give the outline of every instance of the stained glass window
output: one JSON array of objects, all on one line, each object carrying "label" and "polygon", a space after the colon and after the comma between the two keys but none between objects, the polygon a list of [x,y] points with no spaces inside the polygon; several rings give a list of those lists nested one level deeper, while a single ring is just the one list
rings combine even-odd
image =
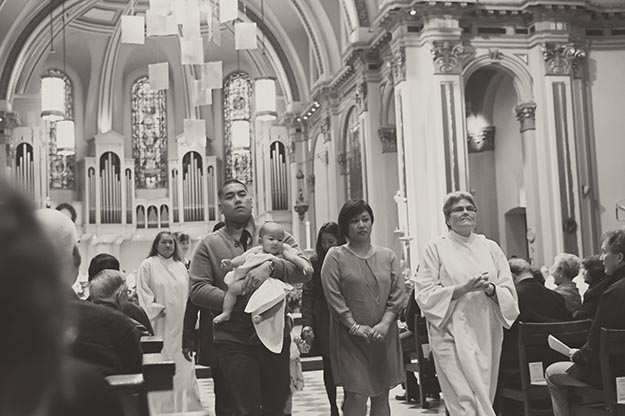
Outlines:
[{"label": "stained glass window", "polygon": [[[252,140],[241,140],[241,138],[234,138],[233,133],[241,134],[250,133],[249,124],[251,117],[252,81],[248,74],[241,72],[237,72],[230,75],[226,80],[224,84],[224,113],[226,145],[226,171],[227,179],[236,179],[244,183],[248,184],[252,183],[252,164],[250,144]],[[244,132],[239,129],[233,129],[233,123],[236,121],[247,121],[247,132]],[[236,143],[247,143],[247,145],[241,146]]]},{"label": "stained glass window", "polygon": [[[48,133],[49,171],[49,187],[52,189],[74,189],[75,185],[75,155],[61,155],[57,154],[57,131],[56,122],[46,122],[46,128]],[[65,86],[65,118],[74,120],[73,101],[73,86],[69,77],[62,71],[58,69],[48,69],[43,76],[54,76],[63,79]]]},{"label": "stained glass window", "polygon": [[167,168],[167,126],[166,95],[164,91],[150,89],[148,77],[141,77],[132,85],[131,98],[131,112],[133,155],[135,162],[135,183],[137,189],[150,189],[167,188],[168,181]]},{"label": "stained glass window", "polygon": [[349,115],[346,133],[346,159],[347,167],[346,181],[347,199],[364,199],[362,172],[362,161],[360,137],[360,127],[357,113],[353,108]]}]

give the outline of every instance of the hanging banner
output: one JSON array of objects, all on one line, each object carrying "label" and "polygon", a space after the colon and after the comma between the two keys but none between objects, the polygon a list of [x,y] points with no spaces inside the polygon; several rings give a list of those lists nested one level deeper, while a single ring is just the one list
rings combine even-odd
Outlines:
[{"label": "hanging banner", "polygon": [[202,88],[202,80],[193,80],[193,100],[194,106],[212,105],[212,90],[208,88]]},{"label": "hanging banner", "polygon": [[121,16],[121,42],[127,44],[145,44],[145,24],[143,16]]},{"label": "hanging banner", "polygon": [[146,13],[146,26],[147,36],[164,36],[177,35],[178,31],[177,25],[175,19],[173,15],[163,16],[149,10]]},{"label": "hanging banner", "polygon": [[182,20],[182,27],[183,37],[192,38],[196,38],[201,36],[200,27],[200,12],[198,0],[185,0],[186,4],[185,10],[185,14]]},{"label": "hanging banner", "polygon": [[172,14],[172,0],[149,0],[149,6],[150,4],[149,10],[152,12],[162,16],[166,16]]},{"label": "hanging banner", "polygon": [[220,0],[219,5],[220,18],[220,22],[223,23],[234,20],[238,17],[238,0]]},{"label": "hanging banner", "polygon": [[209,24],[209,40],[218,46],[221,46],[221,24],[219,19],[220,13],[219,4],[219,0],[210,0],[212,17],[212,23]]},{"label": "hanging banner", "polygon": [[200,144],[206,142],[206,125],[203,119],[195,120],[197,119],[184,119],[184,130],[185,142],[192,144]]},{"label": "hanging banner", "polygon": [[208,62],[203,64],[201,70],[201,80],[203,88],[217,89],[221,89],[223,85],[223,61],[215,61],[213,62]]},{"label": "hanging banner", "polygon": [[204,55],[203,40],[200,36],[200,38],[193,38],[189,39],[183,38],[180,39],[181,49],[181,63],[184,65],[200,65],[204,63]]},{"label": "hanging banner", "polygon": [[257,49],[256,23],[240,22],[236,22],[234,26],[235,26],[235,49],[239,50],[248,49]]},{"label": "hanging banner", "polygon": [[169,84],[168,63],[161,63],[148,65],[149,82],[151,90],[165,90],[169,88]]}]

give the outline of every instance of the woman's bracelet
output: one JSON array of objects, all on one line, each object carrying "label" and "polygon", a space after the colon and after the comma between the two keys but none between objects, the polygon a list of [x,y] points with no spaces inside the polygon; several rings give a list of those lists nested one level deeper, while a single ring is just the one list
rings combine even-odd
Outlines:
[{"label": "woman's bracelet", "polygon": [[350,335],[353,335],[359,330],[360,326],[360,325],[355,322],[354,323],[348,331]]}]

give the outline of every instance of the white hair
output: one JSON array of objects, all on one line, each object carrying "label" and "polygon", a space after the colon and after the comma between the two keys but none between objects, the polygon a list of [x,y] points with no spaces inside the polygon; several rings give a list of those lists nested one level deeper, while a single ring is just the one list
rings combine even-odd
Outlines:
[{"label": "white hair", "polygon": [[78,237],[76,227],[69,217],[61,212],[56,210],[46,208],[35,211],[37,220],[55,248],[61,264],[63,268],[63,278],[73,283],[77,276],[71,276],[67,275],[71,269],[75,262],[75,257],[78,245]]}]

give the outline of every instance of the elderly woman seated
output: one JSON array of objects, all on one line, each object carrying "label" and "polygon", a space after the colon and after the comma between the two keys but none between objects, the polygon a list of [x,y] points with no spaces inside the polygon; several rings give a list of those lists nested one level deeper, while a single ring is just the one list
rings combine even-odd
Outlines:
[{"label": "elderly woman seated", "polygon": [[[126,279],[123,273],[116,270],[107,269],[100,272],[91,280],[89,288],[90,296],[90,300],[94,303],[109,307],[121,312],[125,307],[128,302],[128,288],[126,284]],[[134,319],[128,317],[135,325],[140,336],[147,336],[151,335],[144,325]]]},{"label": "elderly woman seated", "polygon": [[578,274],[581,266],[581,260],[574,254],[563,253],[556,256],[553,264],[550,270],[550,274],[554,277],[554,282],[557,286],[554,290],[564,297],[567,309],[573,314],[582,304],[579,291],[573,280]]}]

